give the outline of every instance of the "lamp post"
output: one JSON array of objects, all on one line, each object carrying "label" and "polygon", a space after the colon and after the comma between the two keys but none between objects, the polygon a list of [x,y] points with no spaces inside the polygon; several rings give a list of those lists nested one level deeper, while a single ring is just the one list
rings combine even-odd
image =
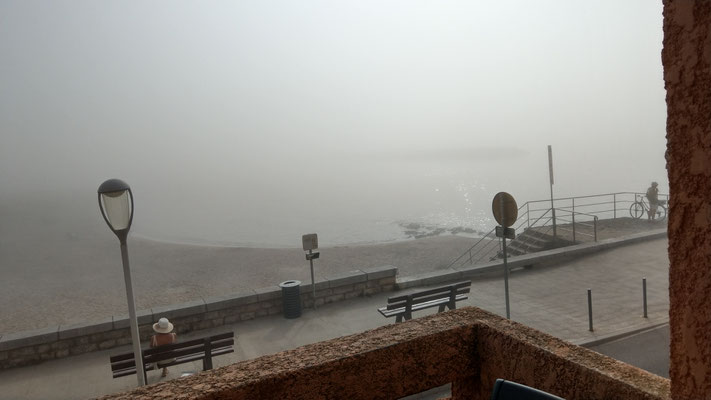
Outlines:
[{"label": "lamp post", "polygon": [[132,192],[128,184],[118,179],[109,179],[101,184],[98,189],[98,201],[103,218],[114,233],[119,238],[125,282],[128,303],[130,328],[134,353],[138,386],[146,385],[144,366],[142,362],[140,340],[131,281],[129,262],[126,239],[133,219],[133,199]]}]

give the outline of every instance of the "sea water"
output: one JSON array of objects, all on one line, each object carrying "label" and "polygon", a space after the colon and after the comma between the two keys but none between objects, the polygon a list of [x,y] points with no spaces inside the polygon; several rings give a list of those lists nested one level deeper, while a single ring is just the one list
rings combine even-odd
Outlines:
[{"label": "sea water", "polygon": [[[495,225],[490,204],[496,192],[505,191],[511,193],[520,205],[528,201],[550,198],[551,188],[546,147],[542,146],[537,152],[512,149],[493,149],[468,156],[464,155],[439,154],[428,157],[349,157],[342,159],[331,158],[321,164],[314,160],[305,170],[297,165],[277,171],[267,171],[257,177],[244,176],[228,184],[220,183],[219,187],[203,183],[202,190],[187,192],[164,193],[172,200],[183,198],[168,209],[150,200],[135,222],[134,234],[151,239],[184,243],[257,247],[300,247],[302,234],[317,232],[321,246],[376,243],[413,239],[429,236],[454,234],[476,236],[489,231]],[[555,197],[588,195],[620,191],[643,191],[649,183],[649,171],[642,169],[622,174],[615,169],[599,169],[604,159],[555,169],[553,190]],[[664,173],[661,163],[657,175]],[[135,193],[138,200],[142,193]]]}]

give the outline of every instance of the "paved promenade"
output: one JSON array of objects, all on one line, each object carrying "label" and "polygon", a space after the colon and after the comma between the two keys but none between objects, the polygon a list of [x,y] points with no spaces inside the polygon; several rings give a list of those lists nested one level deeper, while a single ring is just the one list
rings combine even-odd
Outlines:
[{"label": "paved promenade", "polygon": [[[599,252],[593,255],[551,266],[515,271],[510,278],[511,317],[515,320],[577,344],[591,343],[618,335],[655,326],[668,321],[668,272],[667,239],[658,239]],[[376,311],[392,293],[328,304],[316,310],[304,310],[302,317],[291,321],[279,316],[258,319],[216,329],[214,333],[231,330],[236,334],[235,353],[214,358],[215,365],[219,366],[393,323],[395,319],[385,319]],[[131,350],[127,347],[47,362],[39,365],[0,372],[0,399],[75,399],[88,398],[133,388],[137,382],[135,376],[112,379],[108,361],[110,355]],[[501,277],[473,280],[471,297],[461,306],[473,305],[505,316],[504,285]],[[172,366],[166,379],[178,378],[183,372],[200,371],[201,363]],[[642,277],[647,277],[649,318],[642,318]],[[594,332],[588,331],[587,288],[592,289],[594,322]],[[161,381],[158,371],[149,374],[149,383]],[[427,315],[426,310],[414,316]],[[200,332],[195,336],[203,336],[208,332]]]}]

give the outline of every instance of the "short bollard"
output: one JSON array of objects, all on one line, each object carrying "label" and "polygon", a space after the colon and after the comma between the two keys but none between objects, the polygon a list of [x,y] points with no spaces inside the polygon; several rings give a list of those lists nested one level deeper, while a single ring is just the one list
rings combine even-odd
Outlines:
[{"label": "short bollard", "polygon": [[591,289],[587,289],[588,306],[589,322],[589,331],[593,332],[593,323],[592,304],[592,300]]},{"label": "short bollard", "polygon": [[647,291],[646,282],[646,278],[647,277],[643,278],[643,316],[644,318],[648,318],[647,307]]}]

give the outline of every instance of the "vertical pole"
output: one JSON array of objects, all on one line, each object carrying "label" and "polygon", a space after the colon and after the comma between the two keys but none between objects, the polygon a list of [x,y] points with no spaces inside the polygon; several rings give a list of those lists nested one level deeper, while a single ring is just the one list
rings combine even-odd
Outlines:
[{"label": "vertical pole", "polygon": [[598,217],[596,216],[594,216],[594,241],[597,242],[597,225]]},{"label": "vertical pole", "polygon": [[[502,223],[502,247],[504,264],[505,276],[505,295],[506,311],[506,315],[507,319],[510,319],[510,313],[509,290],[508,283],[509,275],[509,271],[507,263],[506,239],[505,235],[505,231],[506,227]],[[506,209],[504,205],[504,201],[501,201],[500,209],[501,211],[501,221],[505,223],[507,222],[506,213]]]},{"label": "vertical pole", "polygon": [[616,194],[613,194],[613,219],[616,219]]},{"label": "vertical pole", "polygon": [[548,145],[549,172],[550,182],[551,207],[552,212],[553,236],[555,237],[557,236],[555,211],[554,204],[553,190],[554,178],[553,171],[552,150],[552,146]]},{"label": "vertical pole", "polygon": [[528,202],[526,204],[527,210],[526,215],[527,213],[527,227],[530,228],[530,206]]},{"label": "vertical pole", "polygon": [[572,200],[572,219],[573,239],[574,244],[576,240],[576,235],[575,216],[575,197],[573,197]]},{"label": "vertical pole", "polygon": [[134,301],[134,297],[132,289],[129,261],[126,241],[123,239],[120,244],[123,268],[125,281],[127,298],[129,311],[129,319],[136,369],[136,373],[139,387],[146,384],[144,366],[142,359],[140,339]]},{"label": "vertical pole", "polygon": [[644,318],[648,318],[647,307],[647,291],[646,282],[646,278],[647,277],[643,278],[643,309],[644,313],[643,316]]},{"label": "vertical pole", "polygon": [[589,287],[587,290],[588,305],[589,323],[589,331],[593,332],[593,324],[592,305],[592,301],[591,290]]},{"label": "vertical pole", "polygon": [[506,239],[506,238],[502,236],[504,264],[505,274],[505,295],[506,311],[506,315],[507,319],[510,319],[510,313],[509,290],[508,282],[509,276],[509,271],[507,263]]},{"label": "vertical pole", "polygon": [[312,251],[310,248],[309,252],[310,258],[309,256],[312,287],[312,291],[313,309],[316,309],[316,297],[314,273],[313,260],[312,255]]},{"label": "vertical pole", "polygon": [[203,340],[204,347],[203,370],[204,371],[210,370],[213,368],[212,359],[212,344],[210,338],[208,337]]}]

